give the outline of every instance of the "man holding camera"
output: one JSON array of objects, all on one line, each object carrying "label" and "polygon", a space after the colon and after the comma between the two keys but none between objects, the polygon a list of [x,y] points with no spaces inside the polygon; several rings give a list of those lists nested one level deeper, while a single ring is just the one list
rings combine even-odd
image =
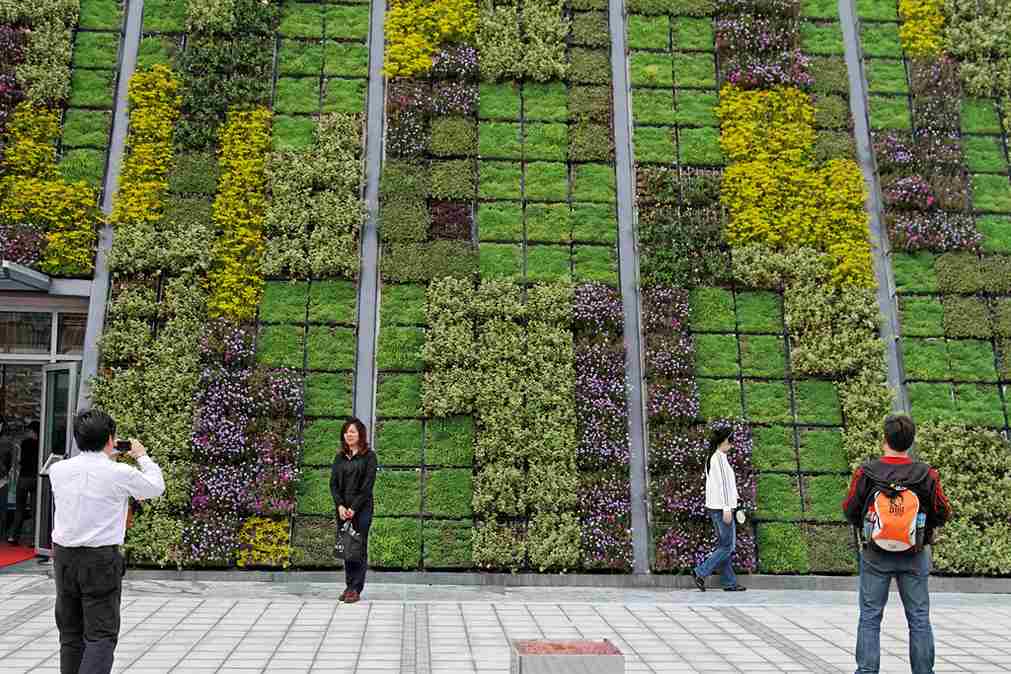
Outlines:
[{"label": "man holding camera", "polygon": [[[54,576],[57,593],[55,616],[60,635],[60,674],[109,674],[119,633],[122,578],[126,568],[119,547],[124,541],[129,498],[146,499],[164,494],[165,485],[160,468],[147,454],[142,444],[135,439],[117,442],[115,421],[103,411],[92,409],[76,415],[73,432],[80,454],[55,464],[48,470],[55,503],[54,527],[52,535],[54,555]],[[112,460],[117,451],[125,451],[138,462],[140,470]]]}]

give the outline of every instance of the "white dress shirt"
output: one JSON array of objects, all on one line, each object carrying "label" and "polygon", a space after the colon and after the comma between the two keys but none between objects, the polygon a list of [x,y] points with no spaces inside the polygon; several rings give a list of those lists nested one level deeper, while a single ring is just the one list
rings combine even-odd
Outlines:
[{"label": "white dress shirt", "polygon": [[732,467],[724,452],[717,450],[710,459],[708,471],[706,477],[706,508],[718,510],[732,510],[738,508],[738,493],[736,485],[736,478]]},{"label": "white dress shirt", "polygon": [[51,540],[63,547],[95,547],[124,544],[128,497],[143,499],[158,497],[164,493],[165,485],[161,470],[155,462],[146,455],[137,460],[141,470],[113,461],[103,451],[83,452],[72,458],[57,462],[50,467],[49,472],[55,503],[54,527]]}]

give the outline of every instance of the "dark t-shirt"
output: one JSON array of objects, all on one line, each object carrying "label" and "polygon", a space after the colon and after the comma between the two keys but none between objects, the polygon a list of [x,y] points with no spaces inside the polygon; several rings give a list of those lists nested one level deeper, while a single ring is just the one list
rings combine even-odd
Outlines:
[{"label": "dark t-shirt", "polygon": [[38,439],[26,438],[21,442],[21,454],[19,475],[22,477],[36,477],[38,474],[39,464],[39,444]]}]

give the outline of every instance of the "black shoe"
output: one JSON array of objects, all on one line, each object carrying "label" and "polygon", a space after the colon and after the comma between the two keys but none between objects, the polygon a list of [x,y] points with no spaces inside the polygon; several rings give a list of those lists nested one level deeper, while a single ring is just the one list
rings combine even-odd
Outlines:
[{"label": "black shoe", "polygon": [[706,591],[705,579],[697,575],[693,569],[691,573],[694,582],[699,591],[704,592]]},{"label": "black shoe", "polygon": [[346,599],[348,594],[349,594],[350,590],[344,590],[339,597],[339,601],[344,603]]},{"label": "black shoe", "polygon": [[747,589],[746,587],[738,585],[735,585],[723,588],[727,592],[737,592],[746,591]]}]

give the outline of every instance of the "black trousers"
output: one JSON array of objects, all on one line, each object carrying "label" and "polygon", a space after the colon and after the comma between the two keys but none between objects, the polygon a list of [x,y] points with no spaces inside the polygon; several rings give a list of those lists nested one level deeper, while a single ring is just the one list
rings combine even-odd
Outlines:
[{"label": "black trousers", "polygon": [[108,674],[111,670],[120,628],[120,608],[124,561],[116,545],[93,548],[79,547],[64,547],[54,544],[54,576],[57,593],[55,615],[60,637],[60,674]]},{"label": "black trousers", "polygon": [[373,515],[372,509],[356,513],[352,520],[354,528],[363,536],[363,553],[361,562],[345,561],[346,589],[359,593],[363,591],[368,563],[368,537]]},{"label": "black trousers", "polygon": [[19,476],[16,491],[16,503],[12,527],[9,531],[8,536],[20,540],[22,533],[22,529],[26,511],[28,510],[28,504],[29,496],[32,495],[33,509],[37,510],[35,503],[35,496],[38,482],[36,476]]}]

